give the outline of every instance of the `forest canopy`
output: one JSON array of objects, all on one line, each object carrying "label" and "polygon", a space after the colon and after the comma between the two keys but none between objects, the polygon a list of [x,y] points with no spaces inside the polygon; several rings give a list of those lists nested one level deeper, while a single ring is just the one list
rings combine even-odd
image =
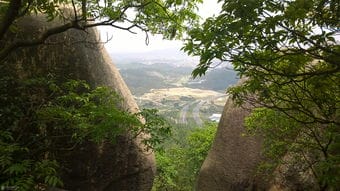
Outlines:
[{"label": "forest canopy", "polygon": [[200,56],[200,62],[193,72],[193,76],[204,75],[207,70],[213,66],[213,59],[232,63],[238,74],[246,80],[241,85],[229,89],[228,92],[234,101],[240,105],[247,102],[257,108],[246,122],[251,133],[258,133],[265,136],[265,153],[271,157],[276,156],[276,166],[285,154],[289,153],[299,159],[303,158],[302,169],[311,170],[316,178],[321,190],[330,189],[338,189],[339,175],[340,85],[340,47],[339,43],[340,27],[340,3],[336,0],[291,0],[287,1],[277,0],[244,0],[226,1],[220,0],[223,9],[218,16],[209,18],[200,26],[189,31],[189,37],[183,50],[192,55]]},{"label": "forest canopy", "polygon": [[[76,79],[67,79],[69,75],[57,73],[55,67],[49,67],[52,61],[47,59],[45,63],[38,63],[49,69],[34,68],[37,55],[33,54],[31,58],[23,59],[22,63],[15,63],[15,55],[19,55],[24,48],[35,48],[46,43],[53,36],[74,29],[83,34],[93,34],[88,29],[98,26],[109,26],[132,33],[139,31],[145,32],[147,43],[149,34],[163,34],[164,38],[172,39],[181,37],[184,31],[189,27],[196,25],[198,17],[195,13],[197,4],[200,0],[184,1],[162,0],[145,0],[141,1],[125,0],[98,1],[86,0],[63,0],[51,1],[29,0],[2,0],[0,4],[0,127],[0,186],[8,189],[25,190],[45,190],[51,187],[63,187],[63,181],[60,175],[65,172],[65,164],[62,157],[85,143],[114,143],[119,135],[129,135],[129,139],[133,139],[144,133],[153,135],[142,140],[147,149],[154,149],[170,132],[170,128],[166,121],[157,114],[155,110],[144,110],[139,113],[134,114],[121,108],[123,98],[110,88],[106,87],[95,87],[87,82]],[[45,18],[46,26],[35,34],[20,34],[24,31],[18,23],[21,18],[30,16],[36,18]],[[27,74],[18,72],[24,64]],[[57,63],[59,67],[65,63]],[[145,123],[139,120],[143,118]],[[66,63],[74,60],[70,59]]]}]

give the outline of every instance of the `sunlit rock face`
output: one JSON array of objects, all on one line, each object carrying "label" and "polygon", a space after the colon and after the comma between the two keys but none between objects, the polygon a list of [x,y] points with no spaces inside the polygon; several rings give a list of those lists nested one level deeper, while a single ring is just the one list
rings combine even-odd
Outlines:
[{"label": "sunlit rock face", "polygon": [[[47,40],[46,44],[28,48],[21,48],[11,53],[5,62],[8,64],[15,64],[20,76],[24,78],[42,75],[55,75],[58,80],[64,80],[68,78],[85,80],[90,84],[94,86],[103,85],[111,87],[123,98],[122,109],[134,112],[138,111],[138,107],[135,102],[128,88],[102,45],[98,43],[99,38],[95,29],[90,29],[85,32],[78,30],[72,29],[60,34],[54,35]],[[76,147],[71,151],[61,153],[59,157],[63,167],[62,172],[62,176],[66,190],[96,191],[97,190],[113,190],[142,191],[151,190],[154,176],[155,163],[153,153],[146,153],[140,143],[141,138],[133,139],[127,135],[123,135],[118,139],[116,144],[107,143],[97,144],[86,142]],[[7,42],[11,42],[15,39],[32,39],[39,35],[44,29],[62,24],[64,24],[60,21],[47,22],[43,16],[37,16],[23,18],[18,21],[17,36],[7,35]]]},{"label": "sunlit rock face", "polygon": [[234,105],[231,99],[228,99],[225,105],[221,120],[220,120],[214,142],[202,166],[200,171],[196,188],[200,191],[208,191],[249,190],[260,190],[265,189],[266,186],[261,184],[260,177],[255,176],[256,169],[262,158],[260,153],[261,153],[262,138],[258,137],[254,137],[244,136],[245,130],[243,125],[244,119],[250,112],[248,109],[241,108]]},{"label": "sunlit rock face", "polygon": [[200,170],[196,187],[197,191],[233,191],[256,190],[282,191],[305,190],[318,190],[317,184],[310,171],[300,172],[301,164],[293,158],[289,151],[282,159],[284,164],[277,166],[270,175],[261,175],[258,170],[258,166],[267,160],[262,154],[263,137],[246,135],[246,131],[244,125],[244,120],[250,113],[253,107],[248,105],[243,105],[242,107],[236,106],[230,98],[226,102],[213,144]]}]

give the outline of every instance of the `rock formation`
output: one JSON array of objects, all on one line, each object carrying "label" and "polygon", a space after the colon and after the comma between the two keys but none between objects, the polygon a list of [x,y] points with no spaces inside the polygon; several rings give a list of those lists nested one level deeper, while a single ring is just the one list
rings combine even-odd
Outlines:
[{"label": "rock formation", "polygon": [[271,183],[269,191],[283,191],[302,190],[315,191],[320,190],[319,186],[312,173],[308,168],[303,168],[306,170],[302,170],[301,167],[306,166],[305,162],[301,162],[301,160],[296,160],[297,158],[292,156],[292,153],[288,153],[281,159],[284,161],[281,165],[277,166],[272,175]]},{"label": "rock formation", "polygon": [[241,190],[239,191],[248,190],[259,190],[264,189],[265,185],[260,184],[259,177],[255,176],[256,169],[262,158],[260,153],[261,149],[262,141],[261,137],[254,137],[244,136],[245,129],[243,125],[244,119],[249,113],[248,109],[241,108],[234,105],[231,99],[229,99],[225,105],[223,113],[218,128],[215,139],[206,159],[203,164],[200,171],[196,188],[200,191],[216,191]]},{"label": "rock formation", "polygon": [[[45,45],[21,48],[11,53],[6,60],[7,64],[15,64],[20,74],[28,77],[43,74],[49,75],[51,71],[61,80],[69,78],[85,80],[93,86],[104,85],[113,88],[124,100],[121,108],[133,112],[137,112],[138,108],[128,88],[122,79],[118,71],[113,64],[104,47],[98,43],[99,38],[95,29],[89,29],[85,31],[71,29],[63,33],[54,35],[47,40]],[[99,145],[90,142],[86,142],[76,148],[72,151],[60,157],[65,168],[62,172],[65,189],[70,190],[93,191],[97,190],[142,191],[151,190],[154,174],[155,165],[153,153],[146,153],[143,149],[140,143],[140,137],[133,140],[127,134],[119,138],[116,144],[106,143]],[[49,27],[62,24],[61,21],[46,22],[44,16],[33,16],[20,19],[17,23],[18,29],[17,36],[10,35],[7,37],[9,42],[15,39],[32,39],[41,34],[42,31]]]},{"label": "rock formation", "polygon": [[258,136],[245,135],[244,119],[251,111],[250,106],[237,107],[230,98],[225,105],[215,138],[212,146],[200,170],[196,187],[197,191],[233,191],[256,190],[284,191],[297,190],[318,190],[318,187],[310,171],[301,172],[298,168],[302,166],[291,157],[291,153],[287,153],[282,159],[286,162],[276,168],[269,178],[258,173],[258,165],[266,159],[261,154],[263,138]]}]

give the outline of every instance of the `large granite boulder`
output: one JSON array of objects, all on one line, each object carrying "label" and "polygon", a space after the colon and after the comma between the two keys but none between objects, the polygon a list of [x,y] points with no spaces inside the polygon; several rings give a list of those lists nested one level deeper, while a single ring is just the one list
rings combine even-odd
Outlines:
[{"label": "large granite boulder", "polygon": [[261,162],[265,162],[266,158],[262,154],[263,137],[247,135],[244,125],[244,120],[250,113],[253,107],[248,105],[236,106],[230,98],[226,102],[214,141],[210,150],[200,170],[196,187],[197,191],[233,191],[256,190],[282,191],[305,190],[319,190],[318,186],[311,170],[301,171],[301,166],[306,166],[294,158],[292,153],[286,153],[282,160],[285,162],[275,168],[270,176],[261,174],[258,168]]},{"label": "large granite boulder", "polygon": [[200,191],[220,191],[237,190],[241,191],[246,190],[259,190],[264,189],[265,185],[260,184],[259,177],[256,176],[256,170],[258,165],[262,159],[261,155],[262,137],[255,137],[245,136],[244,119],[251,111],[248,109],[235,106],[232,100],[228,99],[225,105],[223,112],[213,144],[202,166],[200,171],[196,188]]},{"label": "large granite boulder", "polygon": [[[47,39],[45,44],[39,46],[20,48],[11,53],[5,60],[5,64],[14,64],[21,78],[38,76],[42,74],[49,75],[55,75],[60,80],[69,78],[85,80],[93,86],[105,85],[113,89],[123,98],[121,109],[133,112],[138,111],[138,107],[126,85],[102,44],[98,43],[99,39],[98,32],[94,29],[87,29],[86,31],[71,29],[65,32],[54,35]],[[142,191],[151,190],[154,176],[155,164],[153,153],[145,151],[141,142],[142,137],[133,138],[128,135],[123,135],[118,138],[116,144],[105,142],[100,144],[96,144],[92,142],[85,142],[73,149],[72,151],[63,153],[60,158],[63,167],[62,172],[62,176],[66,190],[96,191],[94,190]],[[47,22],[44,16],[30,16],[18,20],[16,24],[17,28],[15,34],[8,34],[6,38],[6,42],[12,42],[18,39],[33,39],[40,35],[45,29],[63,24],[63,21],[55,21]]]}]

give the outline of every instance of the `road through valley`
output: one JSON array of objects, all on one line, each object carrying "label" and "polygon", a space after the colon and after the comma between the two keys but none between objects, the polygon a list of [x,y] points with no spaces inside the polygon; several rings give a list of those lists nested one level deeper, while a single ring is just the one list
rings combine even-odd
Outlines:
[{"label": "road through valley", "polygon": [[207,99],[201,100],[197,100],[190,103],[184,105],[180,112],[179,117],[179,123],[183,124],[187,124],[191,117],[196,124],[196,125],[201,126],[203,125],[203,121],[200,115],[200,110],[202,106],[211,102],[214,100],[218,99],[219,98],[227,96],[225,95],[218,95],[220,96],[215,96]]}]

